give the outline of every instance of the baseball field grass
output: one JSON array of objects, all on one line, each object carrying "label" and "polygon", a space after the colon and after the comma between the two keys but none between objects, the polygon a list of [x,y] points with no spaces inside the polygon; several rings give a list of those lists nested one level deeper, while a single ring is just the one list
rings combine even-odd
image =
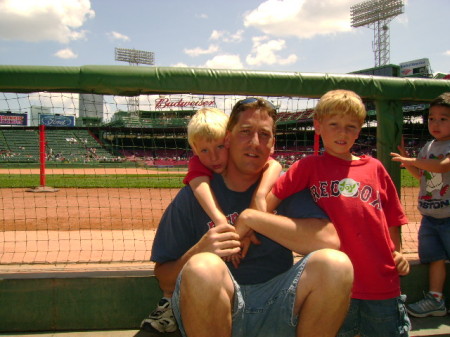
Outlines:
[{"label": "baseball field grass", "polygon": [[[154,174],[52,174],[46,176],[46,185],[58,188],[181,188],[183,185],[182,181],[186,173],[163,173]],[[40,182],[40,178],[39,174],[4,174],[0,180],[0,188],[29,188],[38,186]],[[420,183],[405,169],[401,169],[401,183],[402,187],[417,187]]]},{"label": "baseball field grass", "polygon": [[[150,174],[146,175],[138,174],[107,174],[103,175],[89,174],[53,174],[46,177],[46,185],[58,188],[181,188],[183,185],[182,181],[185,174]],[[40,185],[40,178],[39,174],[9,174],[1,176],[0,183],[0,188],[31,188]]]}]

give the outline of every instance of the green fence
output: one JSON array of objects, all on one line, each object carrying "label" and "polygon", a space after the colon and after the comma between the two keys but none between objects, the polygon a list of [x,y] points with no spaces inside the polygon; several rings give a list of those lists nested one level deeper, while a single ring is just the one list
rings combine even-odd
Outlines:
[{"label": "green fence", "polygon": [[[402,202],[412,213],[408,215],[414,226],[410,231],[403,231],[404,241],[413,242],[409,252],[414,252],[418,219],[413,210],[415,206],[407,203],[416,198],[415,192],[401,182],[401,171],[398,163],[392,163],[389,153],[395,150],[404,132],[411,135],[410,148],[415,149],[427,134],[423,119],[427,109],[427,103],[442,93],[450,90],[450,81],[426,79],[380,77],[360,75],[180,68],[108,66],[57,67],[37,66],[0,66],[0,113],[27,113],[29,127],[1,126],[0,151],[7,152],[12,145],[20,158],[7,166],[0,160],[0,180],[5,181],[39,181],[38,167],[26,166],[21,150],[33,148],[35,155],[37,144],[19,144],[28,140],[27,135],[36,132],[36,116],[40,114],[76,115],[82,119],[81,94],[103,95],[101,105],[93,110],[96,116],[88,115],[83,117],[104,121],[91,128],[60,129],[58,134],[50,130],[48,142],[57,151],[72,151],[75,157],[88,148],[94,160],[100,157],[109,158],[107,166],[99,160],[83,165],[78,159],[76,165],[68,161],[47,171],[47,184],[57,184],[59,191],[51,195],[26,192],[34,187],[19,185],[15,188],[0,188],[0,263],[7,264],[74,262],[125,262],[148,261],[152,238],[162,212],[175,195],[191,152],[186,140],[185,120],[178,114],[171,114],[175,108],[191,112],[210,101],[227,113],[238,99],[248,96],[268,97],[280,110],[276,152],[287,165],[298,156],[310,154],[313,144],[313,131],[311,125],[311,113],[318,98],[327,91],[339,88],[353,90],[363,98],[370,113],[362,133],[363,140],[357,146],[371,148],[387,169],[402,194]],[[175,103],[172,107],[159,109],[156,102],[161,99],[168,99]],[[75,166],[89,168],[94,171],[71,172]],[[166,188],[149,189],[162,180]],[[123,116],[122,123],[114,123],[114,117]],[[98,181],[111,180],[102,189]],[[148,116],[157,116],[160,110],[161,118],[152,119]],[[111,159],[117,158],[117,163],[112,166]],[[82,179],[88,179],[90,185],[86,186]]]}]

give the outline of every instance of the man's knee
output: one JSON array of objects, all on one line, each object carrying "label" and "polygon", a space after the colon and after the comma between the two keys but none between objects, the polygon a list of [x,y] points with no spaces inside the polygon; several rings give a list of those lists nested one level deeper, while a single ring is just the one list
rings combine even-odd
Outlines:
[{"label": "man's knee", "polygon": [[335,284],[338,282],[342,282],[344,287],[346,285],[350,287],[353,283],[353,267],[351,262],[347,255],[341,251],[330,249],[324,249],[317,251],[313,254],[308,262],[308,266],[311,269],[315,269],[320,276],[321,282],[331,281]]},{"label": "man's knee", "polygon": [[215,300],[217,301],[219,296],[224,296],[230,300],[234,294],[234,285],[226,265],[222,259],[215,254],[209,253],[201,253],[193,256],[189,260],[185,265],[182,272],[180,291],[183,297],[191,297],[202,298],[207,301],[210,296],[211,300]]},{"label": "man's knee", "polygon": [[212,253],[200,253],[191,257],[185,265],[182,272],[182,280],[181,285],[182,289],[186,287],[191,288],[194,284],[197,288],[201,285],[202,287],[207,286],[213,286],[222,285],[224,279],[229,277],[227,266],[220,257]]}]

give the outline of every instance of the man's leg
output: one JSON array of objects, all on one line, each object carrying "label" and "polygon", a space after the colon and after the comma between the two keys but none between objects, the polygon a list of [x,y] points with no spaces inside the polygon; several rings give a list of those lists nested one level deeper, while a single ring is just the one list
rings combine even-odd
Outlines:
[{"label": "man's leg", "polygon": [[180,311],[185,331],[188,336],[204,337],[230,337],[232,328],[232,310],[234,291],[234,286],[227,267],[220,257],[211,253],[200,253],[192,257],[186,264],[183,269],[180,295]]},{"label": "man's leg", "polygon": [[294,312],[299,314],[299,322],[297,328],[297,337],[315,336],[313,337],[332,336],[336,335],[346,315],[349,306],[352,286],[353,284],[353,267],[347,255],[339,251],[328,249],[323,249],[313,253],[310,257],[298,283],[296,301]]}]

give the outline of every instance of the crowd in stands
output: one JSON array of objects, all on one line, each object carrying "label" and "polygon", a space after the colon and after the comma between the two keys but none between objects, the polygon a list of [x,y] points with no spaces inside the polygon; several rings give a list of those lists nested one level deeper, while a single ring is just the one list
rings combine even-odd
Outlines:
[{"label": "crowd in stands", "polygon": [[[46,158],[48,162],[75,163],[86,163],[107,162],[111,163],[130,162],[138,162],[150,167],[178,167],[182,166],[187,167],[189,160],[193,155],[191,150],[179,148],[159,148],[153,147],[145,149],[141,148],[126,148],[120,151],[119,155],[114,155],[105,150],[94,138],[88,139],[85,134],[78,136],[64,136],[61,140],[56,134],[52,137],[58,137],[52,142],[50,137],[47,145]],[[0,149],[0,162],[39,162],[39,151],[38,144],[32,147],[18,146],[10,149],[6,143]],[[314,153],[313,145],[300,146],[297,144],[290,146],[278,145],[273,157],[282,164],[285,169],[289,167],[296,161],[304,157]],[[362,135],[354,145],[353,152],[357,155],[368,155],[376,158],[376,139],[374,135]],[[405,146],[411,156],[416,158],[418,149],[420,149],[425,140],[415,139],[405,139]]]},{"label": "crowd in stands", "polygon": [[183,149],[140,149],[135,149],[131,150],[122,150],[121,153],[128,161],[140,162],[144,162],[148,166],[168,167],[177,166],[187,166],[189,159],[192,155],[191,151],[187,151]]},{"label": "crowd in stands", "polygon": [[[16,161],[17,159],[21,159],[24,161],[28,162],[32,162],[37,160],[37,156],[34,156],[30,154],[26,154],[19,152],[13,151],[6,149],[1,149],[0,152],[0,161],[8,162],[9,161]],[[25,148],[22,149],[25,150]]]},{"label": "crowd in stands", "polygon": [[126,158],[120,156],[104,155],[97,155],[97,148],[91,148],[87,147],[83,152],[78,151],[65,153],[61,152],[54,152],[52,148],[47,148],[46,156],[46,160],[52,162],[67,162],[76,163],[111,162],[122,162],[126,161]]}]

